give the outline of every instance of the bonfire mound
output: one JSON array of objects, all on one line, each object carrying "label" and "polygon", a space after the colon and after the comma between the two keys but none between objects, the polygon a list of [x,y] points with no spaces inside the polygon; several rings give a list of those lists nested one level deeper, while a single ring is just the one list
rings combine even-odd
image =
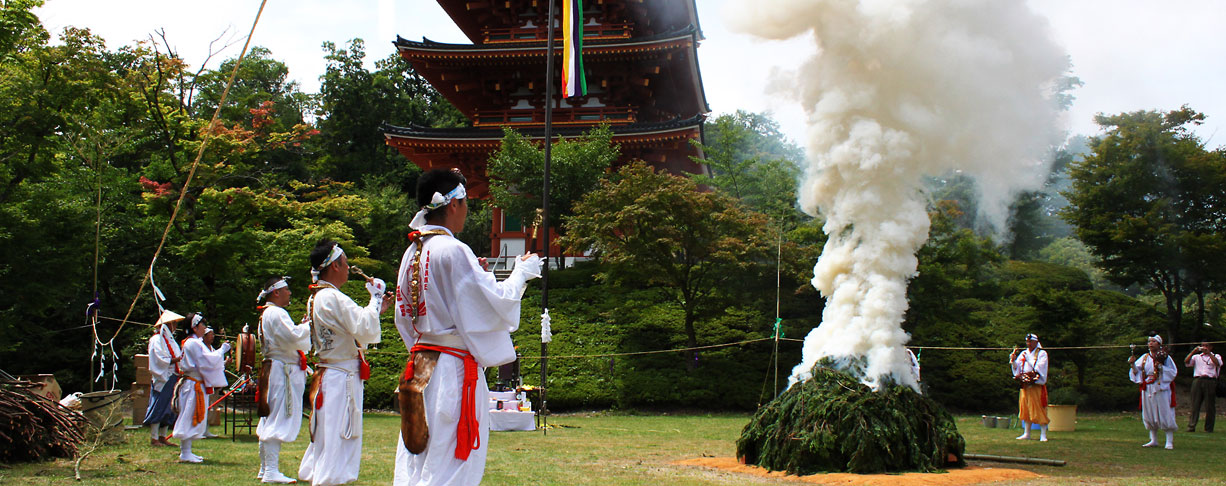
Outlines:
[{"label": "bonfire mound", "polygon": [[799,475],[827,472],[873,473],[911,471],[930,472],[946,467],[963,466],[964,440],[957,430],[953,417],[938,403],[904,386],[883,385],[882,391],[875,392],[851,375],[819,364],[813,368],[812,379],[794,385],[756,413],[737,442],[737,456],[742,462]]}]

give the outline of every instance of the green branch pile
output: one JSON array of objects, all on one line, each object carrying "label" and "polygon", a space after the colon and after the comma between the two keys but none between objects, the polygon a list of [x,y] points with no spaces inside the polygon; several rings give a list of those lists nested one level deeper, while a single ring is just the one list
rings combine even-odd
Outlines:
[{"label": "green branch pile", "polygon": [[886,385],[882,391],[874,392],[850,374],[827,367],[820,363],[813,369],[813,378],[793,386],[758,411],[743,431],[737,443],[737,456],[742,462],[799,475],[828,472],[874,473],[904,471],[931,472],[947,466],[964,466],[963,456],[965,441],[958,432],[953,418],[940,404],[915,392],[908,387]]}]

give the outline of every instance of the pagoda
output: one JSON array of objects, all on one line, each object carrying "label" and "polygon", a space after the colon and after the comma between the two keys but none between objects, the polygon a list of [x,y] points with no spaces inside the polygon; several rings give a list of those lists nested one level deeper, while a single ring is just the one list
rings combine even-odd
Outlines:
[{"label": "pagoda", "polygon": [[[563,100],[559,93],[562,50],[560,22],[555,14],[555,65],[552,131],[556,137],[575,137],[601,123],[608,124],[621,151],[620,164],[641,159],[659,169],[678,174],[704,172],[705,168],[690,158],[703,156],[693,141],[701,139],[703,121],[708,110],[698,65],[697,48],[702,37],[694,0],[587,0],[583,7],[584,30],[583,55],[588,94]],[[470,121],[472,127],[454,128],[382,125],[387,143],[424,170],[436,167],[458,167],[468,179],[468,196],[483,199],[490,195],[486,166],[491,153],[499,148],[505,126],[513,127],[529,138],[544,141],[548,0],[437,0],[472,44],[456,44],[398,39],[394,42],[401,56]],[[538,249],[526,225],[493,208],[490,256],[516,255]],[[554,246],[549,254],[561,254]]]}]

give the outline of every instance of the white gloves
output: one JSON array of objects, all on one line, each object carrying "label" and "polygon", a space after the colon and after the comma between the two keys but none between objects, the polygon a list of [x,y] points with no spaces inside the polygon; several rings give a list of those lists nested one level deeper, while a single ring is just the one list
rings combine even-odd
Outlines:
[{"label": "white gloves", "polygon": [[230,342],[224,342],[221,347],[221,350],[223,355],[227,353],[231,350],[231,346]]},{"label": "white gloves", "polygon": [[375,277],[372,281],[368,281],[365,285],[367,290],[373,298],[381,298],[386,290],[386,283],[381,279]]},{"label": "white gloves", "polygon": [[521,297],[525,289],[527,281],[541,276],[541,268],[542,262],[539,256],[533,255],[524,261],[516,257],[516,263],[514,269],[509,277],[503,282],[512,285],[512,289],[516,289]]},{"label": "white gloves", "polygon": [[525,281],[542,276],[541,275],[541,271],[542,261],[538,255],[534,254],[524,261],[516,257],[516,261],[514,270],[521,271],[526,274]]}]

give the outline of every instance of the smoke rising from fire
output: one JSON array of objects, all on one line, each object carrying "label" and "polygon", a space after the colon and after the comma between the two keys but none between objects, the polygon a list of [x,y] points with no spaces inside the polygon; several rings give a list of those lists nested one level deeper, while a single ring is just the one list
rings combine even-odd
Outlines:
[{"label": "smoke rising from fire", "polygon": [[811,32],[817,51],[786,77],[772,80],[782,93],[801,104],[809,118],[806,144],[809,160],[798,194],[803,210],[823,217],[829,239],[815,268],[812,284],[827,298],[822,323],[805,338],[802,362],[794,368],[791,381],[805,380],[814,364],[822,358],[867,358],[864,382],[875,387],[889,374],[897,382],[915,387],[904,347],[910,336],[900,328],[907,308],[906,283],[917,271],[916,252],[928,237],[929,223],[921,178],[957,170],[977,179],[981,215],[1001,229],[1008,216],[1008,206],[1018,191],[1041,188],[1047,172],[1046,153],[1061,135],[1059,106],[1054,99],[1056,82],[1070,70],[1067,55],[1052,39],[1047,22],[1021,2],[985,2],[977,0],[766,0],[754,2],[729,2],[724,15],[736,29],[768,39],[785,39]]}]

